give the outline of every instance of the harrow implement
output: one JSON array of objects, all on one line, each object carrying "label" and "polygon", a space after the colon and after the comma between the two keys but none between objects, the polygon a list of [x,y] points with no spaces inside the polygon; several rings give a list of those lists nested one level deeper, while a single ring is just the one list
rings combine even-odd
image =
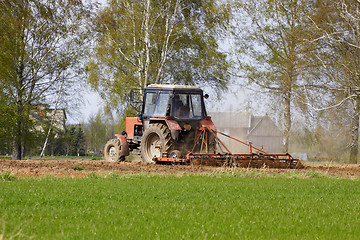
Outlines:
[{"label": "harrow implement", "polygon": [[[236,167],[241,167],[260,168],[264,167],[273,168],[288,168],[292,169],[297,168],[302,168],[303,166],[300,160],[294,158],[288,153],[268,153],[263,150],[253,146],[251,143],[247,143],[211,128],[206,127],[204,128],[199,128],[195,137],[195,144],[193,148],[193,151],[188,153],[184,156],[181,155],[180,151],[174,150],[169,153],[167,152],[162,153],[161,157],[154,157],[153,161],[158,164],[181,164],[221,166]],[[220,134],[249,147],[249,153],[232,153],[218,137],[217,134]],[[212,153],[209,152],[209,145],[206,141],[208,138],[208,134],[214,136],[214,140]],[[201,145],[199,152],[193,152],[197,145]],[[223,152],[216,152],[216,146],[217,146]],[[204,147],[206,151],[203,151]],[[223,147],[226,150],[222,150]]]}]

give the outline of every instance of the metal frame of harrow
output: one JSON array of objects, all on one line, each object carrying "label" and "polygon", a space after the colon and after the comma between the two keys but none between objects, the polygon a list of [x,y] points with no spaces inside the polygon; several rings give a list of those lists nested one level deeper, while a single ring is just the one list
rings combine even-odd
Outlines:
[{"label": "metal frame of harrow", "polygon": [[[157,163],[180,164],[199,164],[220,166],[241,167],[253,167],[257,168],[261,167],[280,168],[301,168],[301,161],[293,158],[289,153],[268,153],[263,150],[253,146],[251,143],[247,143],[211,128],[207,127],[201,127],[196,131],[195,138],[195,143],[191,151],[185,157],[175,158],[169,158],[169,153],[163,152],[161,157],[154,157],[154,161]],[[220,134],[231,139],[248,146],[249,148],[249,153],[232,153],[218,137],[216,133]],[[224,148],[227,152],[221,153],[215,151],[215,145],[213,148],[213,153],[208,153],[209,147],[205,142],[210,132],[215,138],[217,143]],[[201,139],[200,152],[196,153],[193,152],[195,148],[199,143],[197,140],[199,132],[201,134],[200,141]],[[207,152],[203,152],[204,144]],[[259,152],[255,153],[253,151],[254,149]]]}]

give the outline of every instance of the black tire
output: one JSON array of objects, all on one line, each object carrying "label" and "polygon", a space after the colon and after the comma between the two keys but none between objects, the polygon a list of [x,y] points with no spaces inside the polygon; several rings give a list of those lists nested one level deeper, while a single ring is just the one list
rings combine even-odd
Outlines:
[{"label": "black tire", "polygon": [[166,125],[159,123],[155,124],[151,124],[145,131],[142,137],[141,144],[141,149],[142,161],[150,163],[154,163],[153,158],[156,157],[161,157],[162,152],[167,152],[171,149],[173,141],[170,131]]},{"label": "black tire", "polygon": [[120,155],[121,151],[121,147],[120,140],[118,139],[111,139],[105,144],[104,151],[104,157],[105,161],[112,162],[124,161],[125,160],[125,156],[122,156]]},{"label": "black tire", "polygon": [[174,150],[170,152],[168,156],[169,158],[173,158],[177,159],[181,157],[182,155],[180,151],[178,150]]}]

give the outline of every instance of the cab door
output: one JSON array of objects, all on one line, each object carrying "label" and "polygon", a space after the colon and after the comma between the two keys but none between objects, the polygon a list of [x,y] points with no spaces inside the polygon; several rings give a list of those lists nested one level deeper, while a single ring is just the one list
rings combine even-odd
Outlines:
[{"label": "cab door", "polygon": [[143,107],[142,116],[141,117],[143,122],[144,130],[149,126],[150,119],[158,118],[161,119],[165,118],[169,113],[170,92],[166,91],[158,91],[156,92],[146,92],[144,96],[144,103]]}]

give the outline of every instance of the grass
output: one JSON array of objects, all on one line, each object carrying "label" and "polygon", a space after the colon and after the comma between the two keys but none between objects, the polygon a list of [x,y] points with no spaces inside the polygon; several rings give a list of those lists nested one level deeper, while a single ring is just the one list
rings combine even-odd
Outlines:
[{"label": "grass", "polygon": [[360,179],[338,179],[313,174],[307,178],[292,176],[280,176],[266,177],[253,174],[246,175],[242,174],[216,174],[205,176],[176,175],[162,176],[145,174],[133,175],[123,175],[111,174],[103,176],[92,174],[84,178],[56,178],[52,177],[20,179],[12,181],[0,181],[0,224],[0,238],[8,239],[12,237],[22,239],[30,238],[39,239],[357,239],[360,235]]},{"label": "grass", "polygon": [[72,168],[73,170],[80,171],[85,170],[85,167],[79,164],[75,164]]},{"label": "grass", "polygon": [[11,174],[13,173],[9,172],[5,171],[7,172],[0,172],[0,182],[5,181],[14,181],[15,179],[15,177]]}]

